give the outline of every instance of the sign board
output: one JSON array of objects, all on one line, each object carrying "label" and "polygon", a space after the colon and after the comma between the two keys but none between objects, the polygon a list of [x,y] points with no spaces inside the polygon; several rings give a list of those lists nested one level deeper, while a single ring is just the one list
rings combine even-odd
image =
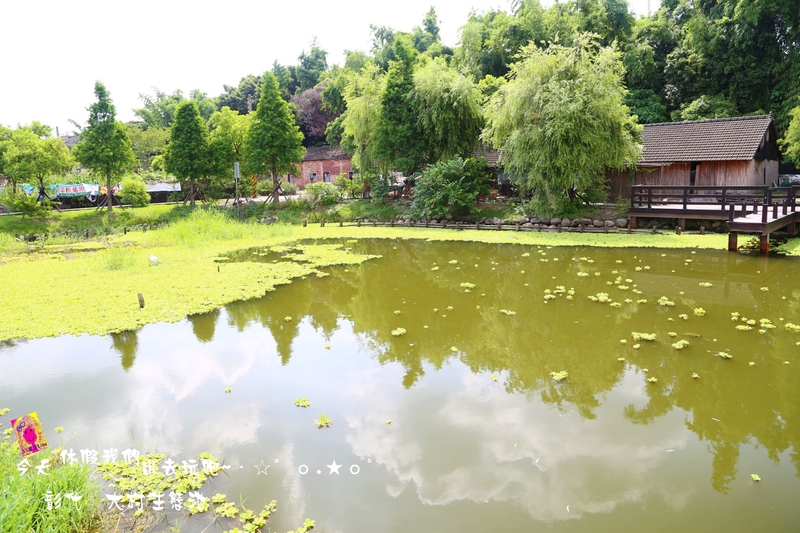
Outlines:
[{"label": "sign board", "polygon": [[240,175],[240,167],[239,162],[234,162],[234,177],[237,181],[239,179]]}]

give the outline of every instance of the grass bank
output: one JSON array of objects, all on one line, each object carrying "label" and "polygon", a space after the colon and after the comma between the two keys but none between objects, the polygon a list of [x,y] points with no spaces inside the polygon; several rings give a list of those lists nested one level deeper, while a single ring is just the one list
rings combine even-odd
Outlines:
[{"label": "grass bank", "polygon": [[[280,223],[269,225],[235,222],[228,213],[211,209],[195,209],[174,219],[170,226],[156,230],[118,235],[64,247],[46,246],[42,249],[0,255],[0,301],[4,302],[4,318],[0,325],[0,340],[54,336],[65,334],[100,334],[137,329],[143,325],[162,321],[176,322],[191,314],[206,312],[235,301],[257,297],[295,279],[317,274],[325,266],[358,264],[370,258],[351,254],[346,248],[319,245],[304,247],[300,260],[285,260],[275,263],[219,261],[220,256],[236,250],[255,248],[266,249],[304,239],[342,239],[391,238],[514,244],[525,246],[574,246],[632,248],[688,248],[726,250],[726,235],[666,234],[562,233],[464,230],[460,231],[424,228],[382,227],[294,226]],[[787,253],[800,255],[800,241],[794,240],[782,247]],[[138,294],[143,294],[146,307],[139,309]],[[151,267],[149,257],[155,255],[161,263]]]}]

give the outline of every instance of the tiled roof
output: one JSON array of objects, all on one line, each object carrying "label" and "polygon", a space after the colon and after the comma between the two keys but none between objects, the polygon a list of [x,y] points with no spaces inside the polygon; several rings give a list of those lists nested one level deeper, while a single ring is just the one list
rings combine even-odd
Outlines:
[{"label": "tiled roof", "polygon": [[304,154],[303,161],[337,160],[346,159],[351,159],[351,155],[340,148],[329,146],[322,146],[318,147],[308,148]]},{"label": "tiled roof", "polygon": [[776,140],[777,135],[771,115],[741,117],[669,123],[645,124],[643,133],[644,149],[639,164],[676,162],[743,160],[753,159],[766,132],[770,130],[770,140]]},{"label": "tiled roof", "polygon": [[492,168],[497,167],[500,156],[500,152],[491,148],[488,144],[484,144],[477,148],[473,154],[473,157],[484,157],[487,162],[488,166]]}]

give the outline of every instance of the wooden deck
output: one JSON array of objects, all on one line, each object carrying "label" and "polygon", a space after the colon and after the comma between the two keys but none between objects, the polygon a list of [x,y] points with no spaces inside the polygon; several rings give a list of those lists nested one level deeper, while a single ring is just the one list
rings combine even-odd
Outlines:
[{"label": "wooden deck", "polygon": [[630,211],[631,227],[636,228],[638,218],[677,218],[680,230],[686,230],[686,220],[726,220],[729,233],[729,250],[736,251],[739,233],[760,235],[760,251],[767,254],[769,250],[769,234],[784,228],[790,233],[796,235],[800,213],[798,209],[797,187],[785,187],[781,188],[742,186],[720,187],[661,186],[632,186],[632,205]]}]

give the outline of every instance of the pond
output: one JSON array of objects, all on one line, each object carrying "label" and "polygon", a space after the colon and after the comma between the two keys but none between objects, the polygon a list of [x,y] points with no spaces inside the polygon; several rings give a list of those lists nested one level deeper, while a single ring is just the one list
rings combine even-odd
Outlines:
[{"label": "pond", "polygon": [[[353,251],[383,256],[356,266],[323,269],[331,275],[298,280],[267,295],[177,323],[148,325],[138,331],[106,336],[65,337],[8,343],[0,349],[0,405],[16,413],[37,411],[45,427],[64,426],[63,434],[47,433],[48,441],[76,449],[155,449],[178,461],[208,450],[231,467],[202,491],[208,496],[217,490],[255,509],[274,499],[279,503],[268,531],[287,531],[312,517],[319,531],[567,531],[784,531],[800,529],[800,358],[800,296],[796,259],[763,258],[709,251],[532,247],[405,240],[343,241]],[[254,250],[236,255],[233,260],[279,261],[284,251]],[[181,531],[202,531],[210,521],[203,515],[189,518]],[[317,428],[321,413],[332,420],[330,427]],[[294,406],[297,398],[309,398],[309,408]]]}]

